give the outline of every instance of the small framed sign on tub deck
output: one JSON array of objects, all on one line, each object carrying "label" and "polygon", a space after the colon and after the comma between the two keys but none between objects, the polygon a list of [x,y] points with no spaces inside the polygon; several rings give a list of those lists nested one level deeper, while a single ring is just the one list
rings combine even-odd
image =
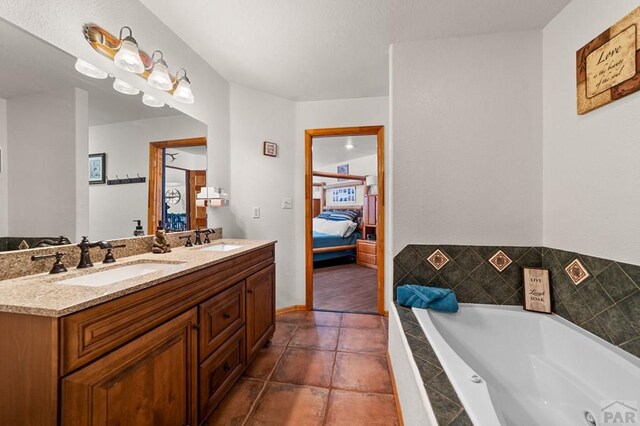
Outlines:
[{"label": "small framed sign on tub deck", "polygon": [[551,295],[549,277],[549,270],[538,268],[524,268],[523,299],[523,306],[525,310],[551,314]]}]

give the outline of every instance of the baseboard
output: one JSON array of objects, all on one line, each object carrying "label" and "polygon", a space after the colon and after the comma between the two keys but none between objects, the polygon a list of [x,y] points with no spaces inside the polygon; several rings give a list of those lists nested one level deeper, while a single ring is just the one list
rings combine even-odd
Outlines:
[{"label": "baseboard", "polygon": [[402,411],[398,394],[398,391],[393,370],[393,368],[390,357],[387,351],[386,356],[388,365],[393,389],[394,397],[396,404],[397,414],[398,416],[399,426],[404,426]]},{"label": "baseboard", "polygon": [[291,305],[293,306],[289,306],[276,309],[276,315],[282,314],[294,311],[306,311],[306,305]]}]

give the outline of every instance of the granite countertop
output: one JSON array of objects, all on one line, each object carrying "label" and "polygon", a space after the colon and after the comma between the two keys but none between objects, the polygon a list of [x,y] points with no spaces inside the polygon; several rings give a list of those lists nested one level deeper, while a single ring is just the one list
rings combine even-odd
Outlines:
[{"label": "granite countertop", "polygon": [[[169,280],[219,263],[262,248],[274,243],[277,241],[251,240],[219,239],[206,246],[185,247],[173,248],[171,253],[159,254],[147,253],[118,259],[114,264],[95,263],[93,268],[83,269],[69,268],[68,273],[54,274],[39,274],[0,281],[0,312],[8,312],[53,317],[61,317]],[[104,270],[142,263],[161,263],[176,264],[175,268],[155,272],[98,287],[62,284],[58,282],[72,278],[89,275]],[[241,248],[224,252],[199,250],[220,243],[241,245]]]}]

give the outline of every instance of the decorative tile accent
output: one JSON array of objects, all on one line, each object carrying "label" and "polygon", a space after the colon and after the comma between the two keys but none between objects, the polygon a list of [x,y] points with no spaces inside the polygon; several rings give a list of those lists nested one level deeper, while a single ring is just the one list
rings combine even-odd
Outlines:
[{"label": "decorative tile accent", "polygon": [[449,262],[449,258],[439,249],[438,249],[432,253],[427,259],[432,266],[437,270],[439,271],[443,266]]},{"label": "decorative tile accent", "polygon": [[[522,305],[522,267],[542,267],[550,270],[553,299],[553,312],[640,358],[640,265],[627,264],[557,249],[537,247],[424,245],[409,245],[394,258],[394,292],[399,285],[412,284],[454,289],[459,302],[506,305]],[[438,250],[450,260],[444,269],[436,270],[426,260],[426,255]],[[512,264],[500,273],[488,256],[495,255],[499,250],[512,260]],[[586,276],[577,286],[565,266],[572,264],[577,260]]]},{"label": "decorative tile accent", "polygon": [[488,261],[500,272],[504,271],[513,261],[501,250],[497,251]]},{"label": "decorative tile accent", "polygon": [[576,286],[578,285],[588,278],[590,275],[586,269],[576,257],[565,269],[566,273],[572,281]]}]

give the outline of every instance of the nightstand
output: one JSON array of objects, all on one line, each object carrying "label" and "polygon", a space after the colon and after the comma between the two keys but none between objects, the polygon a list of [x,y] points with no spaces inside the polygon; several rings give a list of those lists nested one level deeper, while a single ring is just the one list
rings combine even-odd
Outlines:
[{"label": "nightstand", "polygon": [[361,239],[356,241],[357,263],[359,265],[375,269],[377,269],[377,241],[371,240],[365,240]]}]

